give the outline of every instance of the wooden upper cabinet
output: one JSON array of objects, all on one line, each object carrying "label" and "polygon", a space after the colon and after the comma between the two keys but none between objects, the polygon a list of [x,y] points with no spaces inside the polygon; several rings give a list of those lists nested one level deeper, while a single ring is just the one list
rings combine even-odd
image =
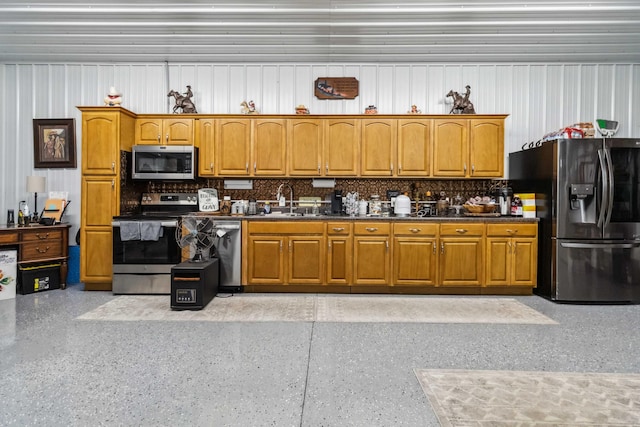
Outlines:
[{"label": "wooden upper cabinet", "polygon": [[361,119],[326,119],[325,122],[323,152],[324,167],[326,176],[357,176],[359,172],[358,164],[361,129]]},{"label": "wooden upper cabinet", "polygon": [[136,119],[135,143],[139,145],[193,145],[194,141],[194,120],[189,118],[149,118],[144,117]]},{"label": "wooden upper cabinet", "polygon": [[504,125],[502,119],[470,119],[470,177],[502,177],[504,173]]},{"label": "wooden upper cabinet", "polygon": [[84,112],[82,122],[82,173],[86,175],[116,175],[120,168],[120,158],[119,154],[120,150],[119,132],[120,114],[117,112]]},{"label": "wooden upper cabinet", "polygon": [[288,153],[288,174],[291,176],[321,176],[323,172],[322,165],[322,149],[323,131],[322,122],[318,119],[300,119],[296,118],[288,121],[288,130],[287,134],[288,140],[287,149]]},{"label": "wooden upper cabinet", "polygon": [[361,176],[390,176],[394,175],[395,167],[395,158],[394,154],[396,145],[397,133],[397,120],[389,119],[362,119],[361,158]]},{"label": "wooden upper cabinet", "polygon": [[434,119],[434,126],[433,168],[433,176],[440,177],[463,177],[467,176],[468,164],[468,120],[464,119]]},{"label": "wooden upper cabinet", "polygon": [[399,119],[398,124],[397,157],[397,168],[396,172],[397,176],[429,176],[431,173],[431,150],[433,121],[428,119]]},{"label": "wooden upper cabinet", "polygon": [[215,119],[198,119],[196,122],[196,142],[199,150],[198,157],[198,170],[199,176],[207,177],[208,176],[215,176]]},{"label": "wooden upper cabinet", "polygon": [[286,172],[287,123],[286,119],[257,119],[253,122],[252,153],[252,157],[253,161],[251,166],[253,174],[257,176],[284,176]]},{"label": "wooden upper cabinet", "polygon": [[251,119],[218,119],[216,122],[216,153],[215,166],[216,174],[222,176],[249,176],[250,160]]}]

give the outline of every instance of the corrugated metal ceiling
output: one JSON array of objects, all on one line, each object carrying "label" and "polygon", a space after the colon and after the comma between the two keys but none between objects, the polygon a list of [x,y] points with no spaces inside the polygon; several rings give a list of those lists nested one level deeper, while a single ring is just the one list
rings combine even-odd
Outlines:
[{"label": "corrugated metal ceiling", "polygon": [[44,0],[37,2],[1,2],[0,7],[0,62],[53,62],[153,62],[158,61],[181,62],[377,62],[401,63],[414,62],[547,62],[640,63],[640,2],[636,0],[582,2],[578,1],[461,1],[442,2],[406,0],[398,3],[373,0],[332,1],[326,0],[273,1],[225,0],[212,2],[195,0],[185,2],[164,0],[114,3],[108,0]]}]

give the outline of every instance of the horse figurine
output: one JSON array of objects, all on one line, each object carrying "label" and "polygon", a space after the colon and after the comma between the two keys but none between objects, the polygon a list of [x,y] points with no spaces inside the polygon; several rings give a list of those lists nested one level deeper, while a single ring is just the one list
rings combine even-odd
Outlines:
[{"label": "horse figurine", "polygon": [[464,88],[466,88],[466,92],[464,96],[460,95],[458,92],[451,90],[447,93],[446,97],[453,97],[453,105],[451,109],[449,114],[475,114],[475,110],[473,105],[469,99],[470,91],[470,86],[468,85]]},{"label": "horse figurine", "polygon": [[171,90],[167,96],[169,97],[173,96],[175,99],[175,105],[173,108],[173,113],[178,113],[177,109],[181,109],[183,114],[190,113],[198,114],[196,108],[194,104],[191,100],[193,94],[191,90],[191,86],[187,86],[187,91],[184,96],[177,91]]}]

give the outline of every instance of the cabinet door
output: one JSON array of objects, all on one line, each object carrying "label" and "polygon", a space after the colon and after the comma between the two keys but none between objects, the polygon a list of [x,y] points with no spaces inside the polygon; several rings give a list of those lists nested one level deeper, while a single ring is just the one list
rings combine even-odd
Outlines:
[{"label": "cabinet door", "polygon": [[164,143],[171,145],[193,145],[193,119],[163,119],[163,133]]},{"label": "cabinet door", "polygon": [[436,269],[437,265],[437,238],[405,237],[395,237],[393,249],[393,283],[397,285],[424,286],[435,286],[437,283]]},{"label": "cabinet door", "polygon": [[430,157],[432,135],[432,120],[398,120],[397,163],[397,176],[429,176],[431,172]]},{"label": "cabinet door", "polygon": [[439,267],[440,277],[439,283],[443,286],[477,286],[482,284],[483,261],[482,238],[464,237],[466,238],[448,237],[444,237],[440,239],[440,263]]},{"label": "cabinet door", "polygon": [[82,190],[81,209],[83,213],[81,220],[81,227],[111,227],[112,218],[119,214],[118,196],[117,195],[118,187],[115,177],[107,177],[103,178],[95,177],[84,177],[82,180]]},{"label": "cabinet door", "polygon": [[135,137],[135,143],[138,145],[157,145],[166,143],[162,137],[163,129],[163,123],[162,119],[146,118],[139,118],[136,120]]},{"label": "cabinet door", "polygon": [[82,135],[82,173],[86,175],[110,175],[114,176],[118,173],[120,164],[118,131],[119,127],[119,112],[110,113],[106,112],[102,113],[95,113],[83,112]]},{"label": "cabinet door", "polygon": [[349,285],[351,283],[352,269],[353,239],[349,236],[329,236],[327,250],[328,250],[327,257],[326,283],[331,284]]},{"label": "cabinet door", "polygon": [[514,238],[512,242],[512,284],[517,285],[528,285],[535,286],[537,283],[537,238]]},{"label": "cabinet door", "polygon": [[219,119],[216,124],[216,148],[217,158],[215,164],[217,175],[224,176],[249,176],[249,171],[250,151],[251,121],[248,119]]},{"label": "cabinet door", "polygon": [[470,119],[470,177],[502,177],[504,173],[504,129],[503,120],[477,119]]},{"label": "cabinet door", "polygon": [[462,177],[467,176],[468,162],[468,120],[462,119],[435,119],[434,124],[433,172],[433,176]]},{"label": "cabinet door", "polygon": [[280,119],[255,119],[254,124],[252,147],[253,153],[253,164],[252,166],[254,175],[269,176],[269,175],[284,176],[286,172],[286,120]]},{"label": "cabinet door", "polygon": [[[86,290],[111,290],[112,272],[113,267],[112,262],[113,257],[112,250],[112,230],[110,226],[97,229],[92,229],[82,228],[80,245],[81,255],[81,281],[85,283]],[[93,285],[94,281],[96,283],[102,283],[105,285]]]},{"label": "cabinet door", "polygon": [[284,247],[286,238],[281,236],[249,236],[248,241],[249,246],[248,251],[248,264],[247,279],[249,284],[285,284],[284,253]]},{"label": "cabinet door", "polygon": [[354,285],[390,285],[390,267],[389,238],[385,236],[369,237],[360,237],[356,236],[354,239]]},{"label": "cabinet door", "polygon": [[325,256],[325,240],[323,236],[290,236],[288,239],[288,248],[289,252],[287,282],[293,284],[323,284],[325,266],[324,262]]},{"label": "cabinet door", "polygon": [[330,176],[357,176],[359,171],[358,167],[360,134],[360,120],[354,119],[329,119],[325,121],[323,152],[325,175]]},{"label": "cabinet door", "polygon": [[199,175],[205,177],[215,175],[214,169],[215,155],[214,144],[215,146],[214,119],[198,119],[196,122],[196,141],[199,151],[198,155]]},{"label": "cabinet door", "polygon": [[396,145],[397,131],[397,124],[396,120],[362,119],[361,160],[361,176],[389,176],[393,175],[395,168],[395,163],[394,154]]},{"label": "cabinet door", "polygon": [[511,277],[511,269],[513,262],[510,252],[512,243],[510,238],[500,237],[490,237],[486,239],[486,262],[485,285],[501,285],[505,286],[509,284]]},{"label": "cabinet door", "polygon": [[322,138],[323,132],[320,120],[314,119],[290,119],[288,125],[288,159],[289,165],[288,174],[291,176],[321,176],[321,170]]}]

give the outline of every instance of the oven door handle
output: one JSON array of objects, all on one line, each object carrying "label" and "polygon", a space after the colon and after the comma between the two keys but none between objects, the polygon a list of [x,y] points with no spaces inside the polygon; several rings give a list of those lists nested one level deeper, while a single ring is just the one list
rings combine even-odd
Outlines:
[{"label": "oven door handle", "polygon": [[[161,224],[159,224],[163,227],[177,227],[177,221],[161,221]],[[121,222],[119,221],[114,221],[111,223],[112,227],[120,227]]]}]

